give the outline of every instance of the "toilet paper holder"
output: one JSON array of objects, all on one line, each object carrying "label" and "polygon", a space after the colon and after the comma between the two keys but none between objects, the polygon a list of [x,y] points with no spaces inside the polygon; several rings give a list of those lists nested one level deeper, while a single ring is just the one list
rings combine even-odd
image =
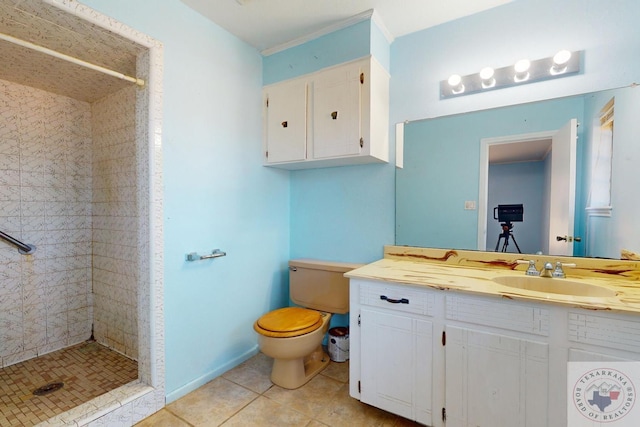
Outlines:
[{"label": "toilet paper holder", "polygon": [[188,253],[185,257],[186,261],[197,261],[201,260],[210,259],[226,256],[226,252],[224,252],[219,249],[214,249],[211,254],[205,255],[200,255],[196,252]]}]

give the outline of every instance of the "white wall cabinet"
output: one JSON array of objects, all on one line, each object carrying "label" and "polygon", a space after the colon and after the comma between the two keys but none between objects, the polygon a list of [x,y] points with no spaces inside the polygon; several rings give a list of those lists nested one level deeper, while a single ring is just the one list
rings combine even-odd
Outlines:
[{"label": "white wall cabinet", "polygon": [[267,86],[263,89],[264,113],[263,148],[265,165],[288,169],[298,169],[337,166],[388,161],[389,151],[388,135],[389,75],[373,57],[363,59],[332,67],[301,77]]},{"label": "white wall cabinet", "polygon": [[350,288],[350,394],[361,401],[429,426],[466,427],[565,427],[567,422],[567,361],[640,361],[640,324],[634,316],[522,301],[506,301],[493,297],[440,291],[427,288],[352,278]]}]

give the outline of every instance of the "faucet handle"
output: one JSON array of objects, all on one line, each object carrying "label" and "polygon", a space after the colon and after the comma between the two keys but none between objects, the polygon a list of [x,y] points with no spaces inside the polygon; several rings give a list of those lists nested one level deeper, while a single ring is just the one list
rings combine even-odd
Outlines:
[{"label": "faucet handle", "polygon": [[535,265],[535,260],[527,260],[529,261],[523,260],[517,260],[516,262],[519,264],[523,264],[527,263],[528,267],[525,273],[526,275],[533,276],[537,276],[540,274]]},{"label": "faucet handle", "polygon": [[553,271],[552,276],[552,277],[559,278],[564,278],[567,276],[564,272],[563,267],[576,267],[576,263],[563,263],[559,261],[556,262],[554,273]]},{"label": "faucet handle", "polygon": [[530,260],[529,263],[528,268],[526,272],[526,275],[533,276],[538,276],[540,275],[540,271],[537,270],[534,260]]}]

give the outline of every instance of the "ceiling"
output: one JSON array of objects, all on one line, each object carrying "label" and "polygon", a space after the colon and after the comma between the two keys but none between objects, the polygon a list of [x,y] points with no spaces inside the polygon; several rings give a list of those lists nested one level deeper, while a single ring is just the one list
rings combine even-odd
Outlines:
[{"label": "ceiling", "polygon": [[525,141],[513,143],[501,144],[494,144],[489,147],[489,164],[498,164],[524,162],[540,161],[544,160],[551,150],[552,144],[552,139],[545,139],[543,140]]},{"label": "ceiling", "polygon": [[[129,40],[40,0],[0,0],[0,33],[86,62],[132,76],[136,76],[136,58],[146,49]],[[125,87],[131,86],[131,83],[20,45],[0,38],[0,79],[89,102],[94,101]]]},{"label": "ceiling", "polygon": [[346,21],[373,8],[388,32],[391,39],[479,12],[511,2],[513,0],[180,0],[184,3],[265,54],[269,53],[281,46],[337,26]]}]

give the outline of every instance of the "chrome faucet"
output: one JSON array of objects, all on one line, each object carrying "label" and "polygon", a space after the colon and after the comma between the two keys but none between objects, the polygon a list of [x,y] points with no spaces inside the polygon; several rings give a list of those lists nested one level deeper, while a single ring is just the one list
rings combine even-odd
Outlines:
[{"label": "chrome faucet", "polygon": [[543,266],[539,273],[540,277],[548,277],[546,278],[557,277],[552,275],[553,267],[552,263],[550,262],[546,262]]},{"label": "chrome faucet", "polygon": [[525,274],[529,276],[537,276],[549,278],[565,278],[566,276],[563,270],[563,267],[576,267],[576,263],[563,263],[558,260],[555,264],[555,270],[552,262],[545,262],[542,268],[538,271],[535,264],[535,260],[531,260],[527,261],[523,260],[517,260],[516,262],[520,264],[524,263],[528,263],[528,267]]}]

